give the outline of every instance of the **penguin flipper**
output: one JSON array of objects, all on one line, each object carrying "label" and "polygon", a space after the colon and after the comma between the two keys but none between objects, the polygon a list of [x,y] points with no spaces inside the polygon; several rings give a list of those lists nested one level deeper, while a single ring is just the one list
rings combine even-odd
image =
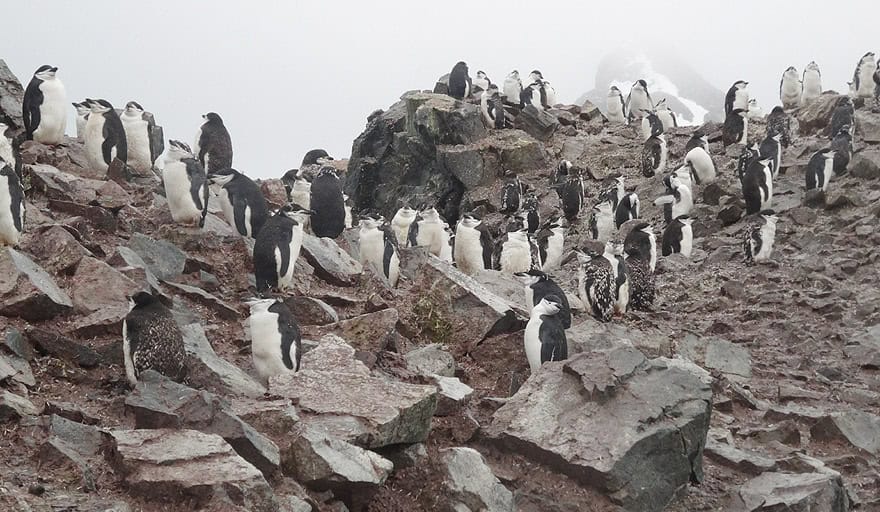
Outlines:
[{"label": "penguin flipper", "polygon": [[236,230],[243,236],[247,236],[247,228],[245,216],[245,213],[248,206],[247,202],[243,196],[235,194],[233,194],[231,190],[227,188],[227,192],[230,202],[232,203],[234,215],[234,222]]},{"label": "penguin flipper", "polygon": [[22,113],[23,120],[26,130],[26,140],[32,140],[34,132],[39,125],[41,120],[40,105],[43,101],[43,94],[38,85],[32,81],[28,86],[25,94],[25,98]]},{"label": "penguin flipper", "polygon": [[102,144],[102,155],[105,163],[109,165],[112,161],[113,157],[112,150],[115,145],[115,141],[110,137],[110,132],[108,122],[105,121],[103,128],[103,134],[104,140]]}]

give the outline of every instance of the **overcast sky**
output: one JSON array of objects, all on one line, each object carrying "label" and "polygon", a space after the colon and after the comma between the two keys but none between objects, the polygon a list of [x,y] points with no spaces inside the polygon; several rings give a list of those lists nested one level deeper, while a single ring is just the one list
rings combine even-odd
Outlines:
[{"label": "overcast sky", "polygon": [[[406,90],[429,88],[459,60],[468,61],[472,75],[481,68],[497,83],[514,67],[525,73],[538,67],[557,89],[560,101],[570,102],[593,87],[595,68],[604,55],[618,46],[664,45],[681,54],[724,92],[735,79],[744,78],[766,112],[778,101],[779,76],[790,64],[801,70],[812,59],[821,65],[824,87],[844,91],[859,58],[867,51],[880,51],[876,29],[879,9],[873,1],[848,2],[702,1],[656,2],[626,1],[593,3],[550,1],[516,2],[316,1],[312,2],[152,1],[91,0],[86,2],[27,0],[2,9],[6,20],[0,39],[2,57],[25,84],[39,64],[57,65],[71,102],[87,97],[105,98],[119,108],[132,98],[154,113],[168,137],[191,142],[204,113],[215,110],[222,116],[233,138],[235,168],[254,177],[277,177],[299,164],[305,151],[322,146],[334,157],[347,157],[370,112],[391,105]],[[67,131],[76,130],[71,116]]]}]

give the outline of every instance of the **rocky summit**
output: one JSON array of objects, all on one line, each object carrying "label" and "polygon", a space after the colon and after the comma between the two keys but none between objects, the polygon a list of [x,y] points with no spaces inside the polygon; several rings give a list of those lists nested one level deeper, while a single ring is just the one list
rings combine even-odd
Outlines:
[{"label": "rocky summit", "polygon": [[[398,241],[399,281],[394,287],[360,247],[358,222],[334,239],[304,234],[290,285],[282,293],[302,336],[297,370],[267,376],[254,368],[249,300],[256,295],[253,258],[260,244],[229,225],[214,186],[202,227],[174,224],[160,176],[134,172],[117,159],[105,172],[91,167],[81,141],[68,137],[55,146],[15,138],[26,211],[25,229],[17,246],[0,250],[0,510],[163,511],[369,511],[542,512],[845,511],[880,510],[880,111],[873,100],[855,100],[853,155],[824,191],[804,191],[812,155],[830,144],[832,123],[842,96],[830,90],[791,111],[793,132],[773,181],[773,209],[778,219],[773,254],[756,266],[744,263],[743,236],[750,222],[736,169],[742,146],[722,147],[720,123],[702,125],[717,176],[713,183],[693,184],[693,252],[657,257],[653,305],[619,312],[606,323],[594,317],[577,288],[582,259],[603,251],[590,226],[591,209],[620,178],[642,199],[638,217],[662,233],[664,210],[653,201],[668,192],[662,177],[683,165],[695,126],[665,129],[669,165],[663,176],[643,176],[641,125],[613,124],[595,104],[507,105],[502,120],[487,128],[478,96],[461,100],[450,97],[448,76],[431,91],[412,91],[368,118],[347,160],[332,160],[355,219],[392,219],[401,206],[434,206],[451,229],[467,214],[481,218],[492,240],[503,240],[512,218],[502,213],[502,189],[534,190],[538,215],[545,220],[558,213],[560,190],[550,186],[563,160],[583,179],[583,210],[567,222],[560,266],[549,271],[572,308],[566,356],[530,370],[523,341],[531,312],[521,282],[494,268],[468,274],[446,259]],[[145,369],[132,386],[125,373],[122,332],[131,297],[143,290],[156,297],[180,331],[187,369],[184,379]],[[0,115],[16,134],[21,128],[22,86],[0,60]],[[272,210],[286,204],[293,177],[257,182]],[[698,98],[712,118],[720,116],[723,95],[706,86]],[[748,142],[760,142],[773,127],[766,117],[749,118]],[[327,172],[304,162],[302,176]],[[637,221],[620,223],[622,237]]]}]

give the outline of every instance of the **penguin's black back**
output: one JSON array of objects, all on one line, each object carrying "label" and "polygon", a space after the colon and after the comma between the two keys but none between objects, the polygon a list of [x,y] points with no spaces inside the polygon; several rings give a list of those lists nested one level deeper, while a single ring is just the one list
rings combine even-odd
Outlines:
[{"label": "penguin's black back", "polygon": [[732,144],[739,142],[742,138],[745,126],[743,117],[737,114],[729,114],[725,120],[722,131],[722,142],[725,147]]},{"label": "penguin's black back", "polygon": [[339,180],[332,171],[320,172],[312,182],[310,207],[314,212],[311,217],[311,227],[315,236],[322,237],[337,238],[345,228],[345,215],[343,194]]},{"label": "penguin's black back", "polygon": [[199,151],[198,160],[205,166],[205,156],[208,155],[207,173],[212,174],[220,170],[232,167],[233,152],[230,134],[220,118],[215,114],[208,114],[209,118],[202,126],[199,141]]},{"label": "penguin's black back", "polygon": [[570,221],[576,219],[582,207],[583,201],[583,191],[580,182],[577,178],[572,178],[567,181],[561,190],[561,199],[563,215]]},{"label": "penguin's black back", "polygon": [[[811,190],[820,188],[825,181],[825,158],[823,153],[818,152],[813,155],[809,161],[805,172],[806,186],[806,190]],[[749,212],[753,214],[758,212]]]},{"label": "penguin's black back", "polygon": [[252,236],[256,237],[268,217],[269,212],[267,203],[260,187],[254,181],[244,174],[239,173],[224,186],[233,207],[235,227],[241,235],[246,235],[245,216],[245,207],[249,206],[251,211],[251,218]]},{"label": "penguin's black back", "polygon": [[256,237],[253,255],[254,269],[257,291],[261,292],[277,287],[279,274],[275,259],[275,248],[279,249],[282,259],[281,274],[286,274],[290,264],[296,263],[290,261],[291,257],[289,245],[292,239],[292,231],[296,221],[280,213],[268,218]]},{"label": "penguin's black back", "polygon": [[207,214],[209,189],[207,182],[207,177],[204,169],[200,163],[194,158],[187,158],[182,160],[186,167],[187,174],[190,184],[190,194],[193,201],[202,212],[200,226],[204,227],[205,218]]},{"label": "penguin's black back", "polygon": [[450,74],[448,82],[448,92],[451,97],[458,99],[463,99],[465,95],[469,78],[468,75],[468,67],[462,62],[458,62],[453,68]]},{"label": "penguin's black back", "polygon": [[556,283],[549,277],[545,280],[541,280],[531,286],[533,293],[533,300],[534,304],[538,304],[545,296],[554,295],[560,300],[560,311],[554,316],[558,318],[563,328],[566,329],[571,327],[571,311],[569,302],[565,293],[557,283]]},{"label": "penguin's black back", "polygon": [[666,226],[662,238],[662,255],[667,256],[681,251],[681,241],[683,237],[682,232],[683,224],[680,220],[675,219]]},{"label": "penguin's black back", "polygon": [[541,342],[541,364],[550,361],[561,361],[568,358],[567,341],[564,328],[561,320],[559,317],[562,312],[560,309],[560,312],[554,315],[542,315],[539,330],[539,339]]},{"label": "penguin's black back", "polygon": [[10,165],[7,164],[0,168],[0,179],[6,180],[11,201],[10,207],[13,223],[17,231],[22,231],[21,204],[24,200],[23,190],[18,176]]},{"label": "penguin's black back", "polygon": [[44,81],[34,76],[29,83],[25,91],[22,108],[22,115],[25,128],[25,140],[32,140],[34,131],[38,128],[41,121],[41,113],[40,108],[44,99],[40,86]]},{"label": "penguin's black back", "polygon": [[765,193],[768,192],[766,177],[763,171],[764,167],[759,160],[754,160],[749,166],[743,178],[742,187],[744,200],[746,204],[746,210],[747,214],[752,214],[760,212],[761,208],[761,189],[764,189]]},{"label": "penguin's black back", "polygon": [[[299,371],[302,352],[301,347],[301,331],[295,318],[285,303],[277,300],[273,305],[268,308],[268,311],[277,315],[278,328],[281,335],[282,346],[281,346],[282,360],[286,368],[290,370]],[[295,359],[291,359],[291,348],[295,347],[294,356]]]},{"label": "penguin's black back", "polygon": [[102,153],[105,163],[110,164],[112,160],[111,155],[111,151],[115,146],[116,150],[115,157],[123,162],[127,162],[127,141],[123,125],[120,118],[115,109],[112,108],[103,114],[105,121],[103,127],[103,131],[104,141],[102,145]]}]

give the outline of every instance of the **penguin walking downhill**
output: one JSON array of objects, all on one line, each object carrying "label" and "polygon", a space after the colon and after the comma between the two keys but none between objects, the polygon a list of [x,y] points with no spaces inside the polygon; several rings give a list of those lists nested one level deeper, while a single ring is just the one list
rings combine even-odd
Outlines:
[{"label": "penguin walking downhill", "polygon": [[699,185],[705,185],[715,182],[716,178],[716,171],[714,163],[711,157],[704,148],[699,146],[688,151],[685,157],[685,163],[689,168],[693,176],[693,180]]},{"label": "penguin walking downhill", "polygon": [[506,102],[512,105],[522,106],[521,95],[523,90],[523,86],[519,74],[518,70],[513,70],[505,79],[502,91]]},{"label": "penguin walking downhill", "polygon": [[183,381],[187,374],[186,355],[182,333],[170,310],[154,296],[147,292],[141,291],[130,298],[130,310],[124,319],[122,328],[124,365],[127,379],[132,387],[136,386],[140,374],[147,370],[153,370],[177,382]]},{"label": "penguin walking downhill", "polygon": [[312,181],[310,189],[310,208],[312,212],[310,220],[311,229],[315,236],[320,237],[336,238],[345,230],[345,205],[341,185],[334,168],[330,167],[323,167]]},{"label": "penguin walking downhill", "polygon": [[635,119],[642,116],[644,112],[648,112],[653,111],[654,105],[648,90],[647,82],[643,79],[639,79],[632,85],[626,101],[625,108],[627,120],[631,122]]},{"label": "penguin walking downhill", "polygon": [[782,135],[781,142],[783,147],[786,148],[791,144],[792,140],[791,117],[781,106],[775,106],[772,110],[767,119],[767,133],[770,134],[780,133]]},{"label": "penguin walking downhill", "polygon": [[613,318],[615,304],[614,293],[616,286],[610,261],[599,254],[588,254],[578,253],[579,268],[578,273],[578,295],[583,304],[587,305],[592,316],[601,321],[607,322]]},{"label": "penguin walking downhill", "polygon": [[106,174],[111,162],[115,157],[125,163],[128,159],[128,146],[124,128],[121,119],[112,105],[107,100],[99,99],[97,100],[87,100],[91,110],[86,126],[84,141],[84,147],[87,159],[92,168]]},{"label": "penguin walking downhill", "polygon": [[150,131],[156,125],[152,115],[145,112],[142,106],[136,102],[129,101],[120,117],[124,131],[127,145],[127,164],[141,175],[149,174],[158,155],[151,144]]},{"label": "penguin walking downhill", "polygon": [[744,261],[748,265],[752,265],[764,262],[768,260],[772,254],[776,231],[776,226],[778,219],[773,210],[764,210],[750,223],[744,231],[743,240]]},{"label": "penguin walking downhill", "polygon": [[393,237],[389,231],[385,229],[385,219],[380,216],[366,216],[360,220],[359,229],[359,241],[358,245],[359,259],[364,269],[371,267],[388,281],[391,287],[396,286],[399,276],[399,258]]},{"label": "penguin walking downhill", "polygon": [[74,102],[72,104],[76,111],[76,116],[75,120],[76,124],[76,136],[78,140],[82,141],[84,138],[86,122],[90,112],[90,108],[87,102],[78,103]]},{"label": "penguin walking downhill", "polygon": [[540,270],[534,269],[527,272],[516,273],[515,277],[523,284],[525,293],[527,308],[531,310],[546,297],[552,295],[559,298],[560,308],[559,316],[562,323],[563,328],[567,329],[571,327],[571,312],[570,305],[565,293],[559,285],[546,273]]},{"label": "penguin walking downhill", "polygon": [[668,194],[657,198],[654,202],[655,205],[663,205],[664,209],[664,219],[668,223],[680,216],[689,215],[693,207],[693,195],[691,189],[680,181],[677,176],[670,176]]},{"label": "penguin walking downhill", "polygon": [[688,216],[681,216],[668,223],[662,235],[662,256],[670,256],[671,254],[680,253],[685,257],[690,258],[693,247],[693,231],[692,227],[693,219]]},{"label": "penguin walking downhill", "polygon": [[449,96],[461,100],[470,96],[471,90],[471,78],[469,77],[467,64],[460,60],[452,69],[449,76],[448,87]]},{"label": "penguin walking downhill", "polygon": [[297,209],[293,206],[286,206],[267,219],[262,228],[257,234],[255,241],[253,254],[254,272],[257,291],[262,294],[272,288],[282,293],[292,286],[295,264],[298,258],[302,244],[303,234],[302,220],[312,212],[307,210]]},{"label": "penguin walking downhill", "polygon": [[654,272],[656,261],[656,238],[650,225],[646,223],[639,223],[630,230],[624,243],[624,250],[626,254],[626,265],[630,282],[630,306],[634,309],[644,311],[650,309],[654,302],[656,291],[654,281]]},{"label": "penguin walking downhill", "polygon": [[538,246],[538,267],[545,272],[557,268],[561,265],[563,253],[565,230],[564,219],[560,218],[553,219],[537,233],[535,240]]},{"label": "penguin walking downhill", "polygon": [[248,321],[251,337],[251,350],[254,367],[263,384],[267,384],[270,377],[299,371],[302,353],[300,328],[290,309],[281,299],[269,298],[265,299],[254,299],[246,302],[250,309]]},{"label": "penguin walking downhill", "polygon": [[58,68],[48,65],[43,65],[37,69],[27,87],[24,94],[22,106],[22,114],[25,130],[25,140],[33,140],[44,144],[53,145],[63,142],[67,116],[67,104],[65,87],[57,75]]},{"label": "penguin walking downhill", "polygon": [[[832,149],[828,148],[819,151],[814,154],[809,161],[805,172],[806,186],[806,191],[817,189],[825,192],[834,172],[834,163],[835,153]],[[769,208],[761,208],[762,211]]]},{"label": "penguin walking downhill", "polygon": [[391,224],[392,230],[396,238],[398,246],[403,248],[408,247],[408,239],[410,227],[415,220],[419,212],[408,205],[405,205],[398,209],[398,210],[392,218]]},{"label": "penguin walking downhill", "polygon": [[737,108],[731,111],[726,118],[722,130],[722,141],[725,148],[730,145],[737,144],[747,144],[748,134],[748,119],[745,110]]},{"label": "penguin walking downhill", "polygon": [[625,111],[626,105],[622,93],[616,86],[611,86],[606,101],[606,116],[609,122],[617,124],[626,124],[626,119]]},{"label": "penguin walking downhill", "polygon": [[481,220],[470,214],[465,214],[460,218],[456,227],[453,259],[458,269],[465,274],[473,275],[480,271],[492,268],[492,258],[494,245],[488,229]]},{"label": "penguin walking downhill", "polygon": [[240,235],[254,239],[269,216],[269,208],[261,189],[252,179],[232,168],[220,171],[209,178],[211,182],[219,186],[218,199],[227,221]]},{"label": "penguin walking downhill", "polygon": [[781,78],[779,91],[780,99],[784,108],[789,110],[794,109],[800,106],[801,102],[802,85],[796,68],[791,66],[786,69]]},{"label": "penguin walking downhill", "polygon": [[772,173],[772,177],[775,179],[779,172],[781,165],[781,159],[783,150],[781,141],[782,137],[782,133],[776,133],[772,134],[768,133],[764,140],[761,143],[759,147],[759,154],[761,159],[766,159],[770,160],[770,165]]},{"label": "penguin walking downhill", "polygon": [[742,185],[743,196],[746,206],[746,214],[755,214],[765,209],[769,209],[772,203],[773,189],[771,162],[769,159],[760,159],[752,162],[748,168],[743,178]]},{"label": "penguin walking downhill", "polygon": [[532,309],[531,315],[524,332],[524,345],[526,354],[530,367],[531,373],[535,374],[543,363],[550,361],[561,361],[568,358],[567,342],[564,328],[559,317],[561,309],[561,299],[555,295],[547,295]]},{"label": "penguin walking downhill", "polygon": [[596,203],[593,207],[589,227],[591,238],[602,242],[607,242],[614,233],[616,224],[615,221],[615,212],[611,200],[607,199]]},{"label": "penguin walking downhill", "polygon": [[162,175],[164,184],[165,194],[174,223],[203,227],[207,213],[209,192],[206,175],[202,166],[191,152],[189,146],[179,141],[170,140],[168,150],[165,157],[164,169]]},{"label": "penguin walking downhill", "polygon": [[220,116],[213,111],[203,115],[204,122],[196,134],[193,148],[198,159],[208,174],[213,174],[223,169],[232,168],[233,152],[231,137]]},{"label": "penguin walking downhill", "polygon": [[506,233],[506,240],[503,241],[498,251],[496,268],[504,273],[513,274],[520,272],[528,272],[532,267],[532,248],[526,229],[521,230],[513,231]]},{"label": "penguin walking downhill", "polygon": [[0,160],[0,247],[9,246],[16,247],[24,230],[25,214],[24,195],[21,183],[17,174],[9,163]]},{"label": "penguin walking downhill", "polygon": [[875,53],[869,52],[862,57],[857,65],[853,76],[853,80],[852,84],[856,97],[861,98],[872,98],[874,95],[874,90],[873,75],[877,69],[877,65],[875,61]]},{"label": "penguin walking downhill", "polygon": [[448,230],[448,225],[442,218],[436,208],[431,207],[422,211],[410,225],[408,236],[408,246],[413,247],[426,247],[430,253],[442,259],[445,248],[449,246],[450,239],[451,235]]},{"label": "penguin walking downhill", "polygon": [[852,136],[850,126],[844,125],[839,130],[832,140],[830,147],[834,152],[834,163],[833,168],[835,176],[845,174],[853,153]]},{"label": "penguin walking downhill", "polygon": [[814,60],[812,61],[805,67],[802,78],[802,94],[801,101],[804,104],[822,95],[821,74],[819,67]]},{"label": "penguin walking downhill", "polygon": [[724,107],[725,113],[725,120],[734,110],[739,109],[745,111],[748,109],[749,101],[748,82],[741,80],[737,80],[731,87],[726,94]]},{"label": "penguin walking downhill", "polygon": [[573,223],[578,217],[583,206],[585,194],[583,178],[579,175],[569,175],[568,180],[559,188],[560,192],[561,208],[565,218],[568,222]]},{"label": "penguin walking downhill", "polygon": [[664,172],[667,164],[668,152],[665,135],[661,134],[649,138],[645,142],[642,150],[641,161],[641,170],[643,175],[647,177],[651,177]]}]

